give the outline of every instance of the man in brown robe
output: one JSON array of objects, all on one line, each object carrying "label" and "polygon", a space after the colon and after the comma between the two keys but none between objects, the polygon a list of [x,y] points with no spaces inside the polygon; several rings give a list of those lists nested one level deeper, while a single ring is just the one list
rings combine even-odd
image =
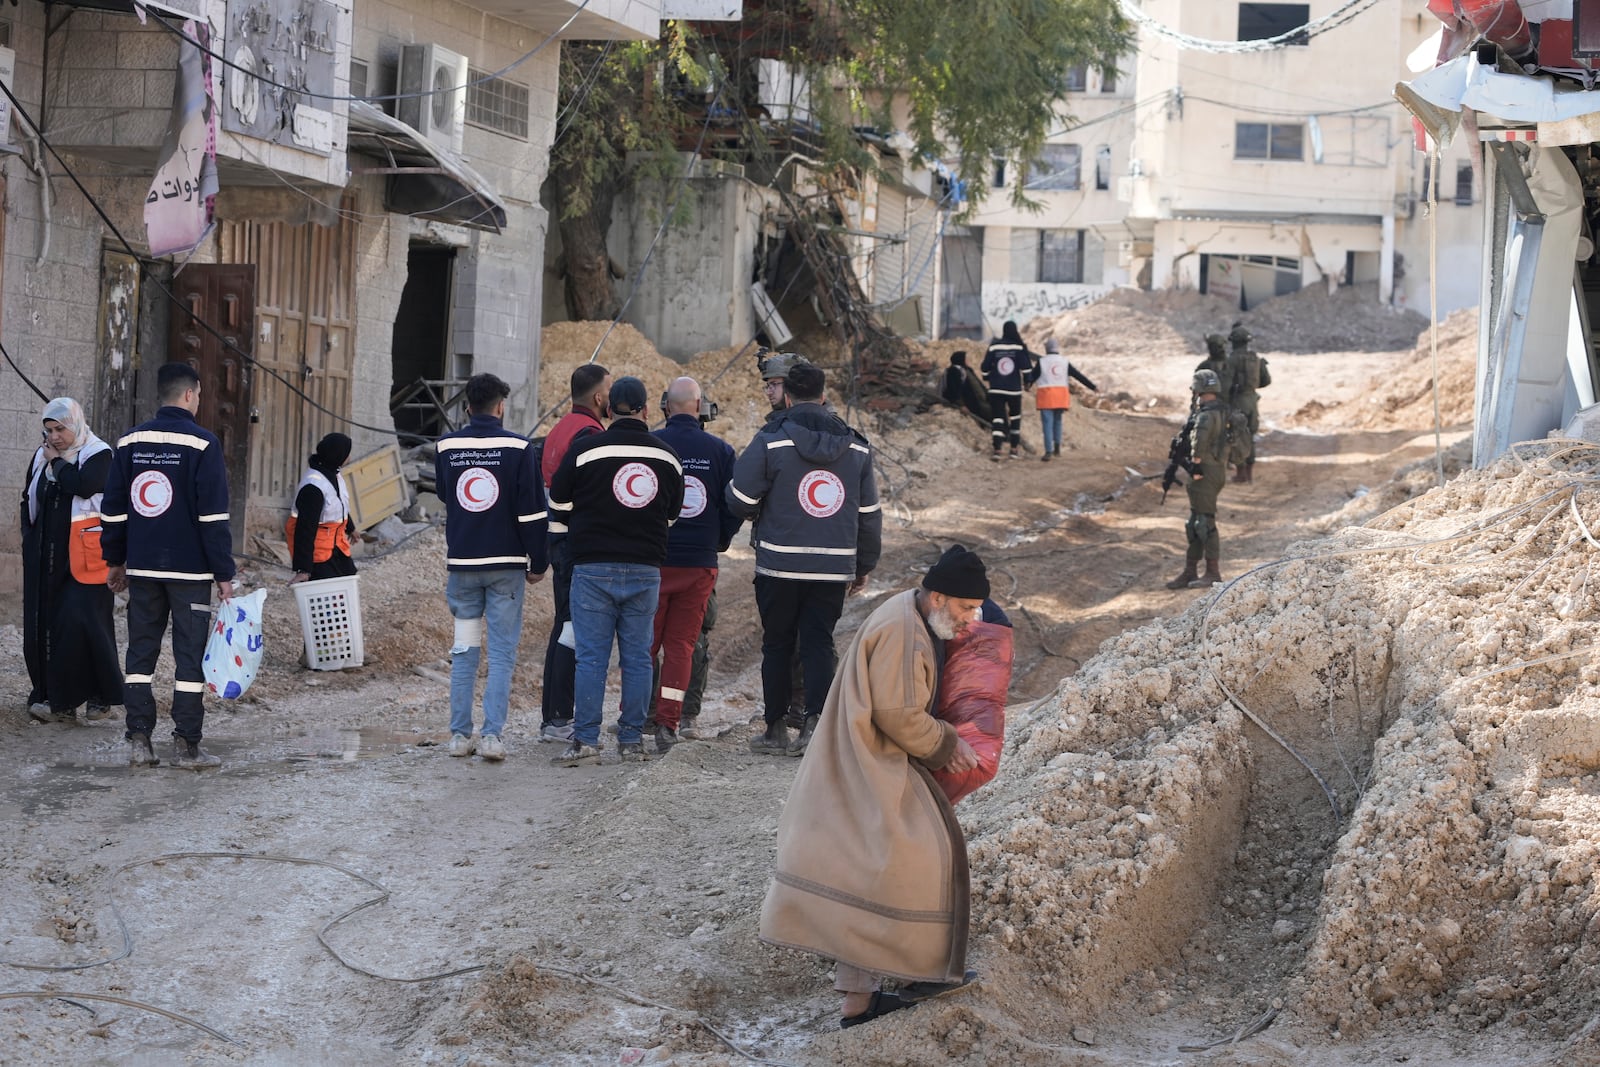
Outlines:
[{"label": "man in brown robe", "polygon": [[[951,725],[933,717],[944,644],[976,619],[990,588],[984,565],[974,553],[953,545],[928,572],[920,589],[903,591],[882,603],[859,628],[834,678],[820,722],[793,785],[778,830],[777,869],[762,910],[759,936],[769,943],[813,952],[837,961],[835,988],[843,993],[842,1026],[850,1027],[908,1005],[927,993],[971,980],[965,969],[970,898],[965,842],[950,805],[927,769],[962,771],[977,767],[977,756]],[[896,994],[878,990],[884,976],[915,985]]]}]

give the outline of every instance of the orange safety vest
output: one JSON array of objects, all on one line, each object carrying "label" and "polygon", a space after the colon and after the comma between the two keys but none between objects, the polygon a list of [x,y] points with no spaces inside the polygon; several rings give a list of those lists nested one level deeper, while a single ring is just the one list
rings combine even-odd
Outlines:
[{"label": "orange safety vest", "polygon": [[[97,493],[89,497],[74,497],[71,503],[71,515],[68,539],[68,559],[70,572],[75,580],[85,585],[105,585],[110,571],[101,554],[101,539],[102,529],[100,513],[102,494]],[[89,458],[111,449],[108,444],[96,438],[81,448],[76,460],[80,468]],[[33,483],[43,478],[44,457],[42,447],[35,452]],[[35,491],[35,485],[31,483],[27,490],[31,500]]]},{"label": "orange safety vest", "polygon": [[[318,525],[313,551],[313,563],[328,562],[336,548],[348,556],[351,550],[347,529],[348,510],[344,502],[345,496],[340,490],[347,492],[342,474],[339,475],[339,490],[319,471],[309,468],[296,488],[296,499],[300,490],[309,485],[315,486],[323,494],[324,502]],[[287,543],[292,554],[298,515],[297,509],[292,506],[285,528]]]},{"label": "orange safety vest", "polygon": [[1039,357],[1039,370],[1036,386],[1036,407],[1041,410],[1070,408],[1069,363],[1067,357],[1058,353],[1048,353]]}]

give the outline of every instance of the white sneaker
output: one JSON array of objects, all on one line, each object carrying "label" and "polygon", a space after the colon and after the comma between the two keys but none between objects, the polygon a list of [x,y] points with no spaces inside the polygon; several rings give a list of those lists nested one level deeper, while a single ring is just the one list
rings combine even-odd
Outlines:
[{"label": "white sneaker", "polygon": [[473,738],[459,734],[453,734],[446,748],[447,755],[454,757],[464,757],[471,756],[477,747]]},{"label": "white sneaker", "polygon": [[502,761],[506,755],[506,747],[498,736],[486,735],[479,740],[477,747],[478,756],[487,761]]}]

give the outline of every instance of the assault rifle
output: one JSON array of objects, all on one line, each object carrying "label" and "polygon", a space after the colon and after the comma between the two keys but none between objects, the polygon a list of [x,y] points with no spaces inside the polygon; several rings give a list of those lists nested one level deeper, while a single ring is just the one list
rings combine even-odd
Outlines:
[{"label": "assault rifle", "polygon": [[1171,488],[1179,482],[1177,473],[1180,468],[1192,476],[1193,472],[1193,465],[1190,453],[1190,435],[1195,425],[1195,413],[1191,412],[1181,430],[1173,436],[1169,444],[1168,464],[1162,478],[1163,506]]}]

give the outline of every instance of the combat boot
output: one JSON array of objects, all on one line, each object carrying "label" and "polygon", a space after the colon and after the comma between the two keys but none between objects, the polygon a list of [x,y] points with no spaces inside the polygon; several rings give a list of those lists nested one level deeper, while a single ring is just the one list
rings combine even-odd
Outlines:
[{"label": "combat boot", "polygon": [[819,716],[806,716],[801,731],[796,739],[790,743],[786,750],[788,755],[798,757],[803,756],[809,745],[813,736],[819,720]]},{"label": "combat boot", "polygon": [[1218,559],[1208,558],[1205,562],[1206,566],[1204,574],[1189,583],[1189,588],[1206,588],[1221,583],[1223,579],[1220,572]]},{"label": "combat boot", "polygon": [[751,751],[758,754],[777,755],[785,755],[789,745],[789,732],[783,720],[766,725],[764,734],[750,739],[749,746]]},{"label": "combat boot", "polygon": [[130,767],[145,767],[156,766],[160,764],[160,759],[154,754],[150,736],[145,733],[133,733],[129,735],[130,752],[129,763]]},{"label": "combat boot", "polygon": [[1186,565],[1182,573],[1174,579],[1166,583],[1166,588],[1174,590],[1188,588],[1191,582],[1195,581],[1197,577],[1197,567],[1198,561],[1186,561]]},{"label": "combat boot", "polygon": [[1253,484],[1253,468],[1256,461],[1252,459],[1245,464],[1243,470],[1245,484]]},{"label": "combat boot", "polygon": [[1243,484],[1248,481],[1247,474],[1247,464],[1240,463],[1235,466],[1234,475],[1229,481],[1232,484]]}]

